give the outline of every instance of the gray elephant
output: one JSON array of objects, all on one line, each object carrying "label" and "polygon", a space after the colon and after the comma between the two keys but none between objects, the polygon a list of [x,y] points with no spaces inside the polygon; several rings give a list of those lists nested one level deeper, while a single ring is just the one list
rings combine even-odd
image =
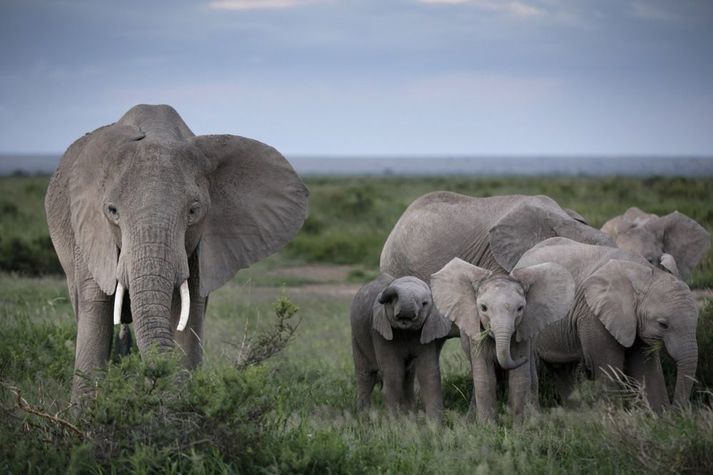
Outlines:
[{"label": "gray elephant", "polygon": [[514,418],[518,422],[522,419],[526,403],[533,400],[530,390],[532,382],[530,364],[525,364],[530,359],[532,338],[537,332],[548,324],[566,316],[574,297],[574,281],[569,272],[557,264],[547,263],[516,269],[509,275],[500,274],[468,263],[455,257],[442,269],[431,277],[431,283],[434,300],[439,310],[460,328],[463,347],[471,363],[474,389],[470,412],[476,407],[478,421],[489,422],[494,421],[496,416],[496,372],[498,368],[507,370],[509,406]]},{"label": "gray elephant", "polygon": [[381,274],[378,278],[363,286],[354,297],[351,309],[352,344],[357,388],[357,409],[360,411],[370,407],[373,388],[380,378],[383,383],[385,405],[391,409],[413,409],[415,405],[414,380],[418,380],[427,415],[435,420],[442,420],[443,402],[439,361],[440,352],[451,327],[451,323],[441,315],[433,304],[430,287],[422,280],[408,276],[396,279],[388,274]]},{"label": "gray elephant", "polygon": [[277,251],[289,241],[305,220],[308,190],[284,157],[272,147],[251,139],[229,135],[195,136],[174,109],[165,105],[138,105],[129,110],[118,122],[100,128],[77,140],[68,148],[50,182],[45,201],[46,212],[51,238],[66,276],[70,297],[78,319],[73,400],[85,393],[90,385],[80,373],[91,376],[96,369],[104,367],[109,357],[112,338],[112,322],[134,322],[138,350],[144,355],[151,346],[166,351],[178,344],[185,354],[186,365],[193,368],[201,361],[204,314],[210,292],[227,282],[238,270]]},{"label": "gray elephant", "polygon": [[620,248],[643,257],[653,265],[658,266],[685,280],[691,272],[707,253],[710,247],[711,236],[702,226],[692,219],[677,211],[660,217],[654,214],[644,212],[638,208],[632,206],[622,215],[611,219],[602,226],[601,230],[613,238]]},{"label": "gray elephant", "polygon": [[566,318],[548,326],[537,335],[535,342],[535,350],[541,361],[551,367],[555,375],[555,383],[562,398],[566,398],[573,388],[576,367],[582,362],[590,374],[608,384],[613,384],[608,376],[613,371],[622,372],[643,384],[646,397],[651,407],[657,411],[668,407],[669,402],[657,348],[663,346],[678,366],[674,402],[680,404],[688,401],[696,372],[697,354],[696,330],[698,311],[694,297],[685,283],[669,273],[651,265],[643,258],[620,249],[579,243],[563,238],[552,238],[541,243],[523,255],[516,268],[554,262],[569,270],[576,283],[576,293],[574,305]]},{"label": "gray elephant", "polygon": [[380,262],[380,270],[395,276],[413,275],[426,281],[454,257],[495,272],[504,273],[511,271],[523,253],[539,242],[553,236],[565,236],[581,242],[614,246],[614,242],[602,232],[587,225],[580,216],[571,211],[565,210],[549,197],[516,195],[476,198],[456,193],[440,191],[421,196],[406,209],[392,230],[382,250]]}]

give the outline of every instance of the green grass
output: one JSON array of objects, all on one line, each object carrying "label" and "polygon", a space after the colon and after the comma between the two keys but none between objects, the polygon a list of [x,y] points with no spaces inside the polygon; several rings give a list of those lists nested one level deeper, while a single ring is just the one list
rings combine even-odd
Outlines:
[{"label": "green grass", "polygon": [[[441,427],[429,423],[423,414],[391,415],[384,412],[380,394],[376,394],[375,410],[361,417],[354,414],[355,394],[348,319],[351,296],[295,288],[258,287],[237,278],[211,295],[206,324],[204,366],[193,373],[184,373],[170,360],[150,365],[133,356],[109,367],[94,405],[78,417],[66,410],[70,388],[76,325],[61,277],[30,278],[0,273],[0,380],[17,388],[28,403],[74,422],[88,437],[82,440],[73,432],[17,409],[15,394],[5,386],[0,389],[0,470],[4,473],[62,471],[80,472],[135,471],[141,472],[344,473],[611,473],[706,472],[713,466],[713,411],[701,397],[687,410],[656,417],[636,403],[624,404],[590,383],[583,386],[580,406],[576,411],[547,406],[520,427],[513,427],[502,407],[500,426],[482,426],[466,421],[470,385],[467,362],[456,339],[446,344],[442,360],[447,422]],[[236,368],[243,342],[273,327],[275,300],[284,294],[299,307],[300,324],[292,342],[280,354],[261,365],[242,370]],[[701,360],[698,378],[712,382],[713,370],[709,356],[713,354],[713,303],[702,311],[699,333]]]},{"label": "green grass", "polygon": [[[691,217],[713,232],[713,180],[709,178],[655,177],[644,178],[522,177],[496,178],[455,177],[309,177],[305,180],[310,190],[309,215],[302,230],[269,265],[278,266],[287,262],[359,265],[368,273],[377,267],[381,248],[394,224],[407,206],[420,195],[437,190],[448,190],[475,196],[489,196],[503,194],[545,194],[557,200],[561,205],[579,211],[594,227],[599,227],[611,217],[621,214],[632,205],[649,212],[664,214],[677,210]],[[48,237],[43,208],[43,199],[48,177],[0,177],[0,270],[15,271],[28,275],[37,275],[62,272]],[[713,248],[690,277],[690,284],[696,288],[713,286]],[[270,285],[311,283],[307,280],[293,277],[281,280],[266,276]]]},{"label": "green grass", "polygon": [[[434,426],[421,414],[387,415],[377,389],[374,410],[362,417],[354,414],[355,390],[348,319],[351,296],[349,289],[374,276],[382,243],[401,212],[415,197],[432,190],[445,189],[480,196],[508,193],[547,194],[584,215],[595,227],[632,205],[660,214],[678,209],[713,231],[713,180],[658,178],[643,179],[533,178],[310,178],[310,216],[304,228],[284,251],[240,273],[235,279],[211,295],[205,327],[205,360],[201,368],[191,373],[182,372],[171,359],[143,361],[134,356],[109,366],[92,407],[79,414],[67,410],[73,365],[76,325],[63,277],[56,275],[56,258],[46,239],[42,200],[47,178],[0,178],[0,269],[17,273],[0,272],[0,473],[92,472],[253,473],[704,473],[713,470],[713,412],[710,405],[713,382],[713,302],[703,308],[698,328],[699,350],[698,384],[691,408],[656,417],[635,401],[623,402],[590,383],[581,385],[578,410],[566,410],[546,401],[540,414],[531,416],[522,427],[513,427],[502,407],[499,426],[482,426],[465,420],[471,389],[468,363],[455,339],[447,343],[441,359],[446,416],[444,426]],[[298,306],[301,322],[292,342],[278,355],[257,366],[239,369],[246,343],[274,327],[274,301],[284,294]],[[286,272],[286,268],[316,262],[349,264],[337,278]],[[83,435],[17,408],[16,389],[31,406],[74,423]],[[699,287],[713,284],[713,254],[709,254],[693,276],[692,283]]]}]

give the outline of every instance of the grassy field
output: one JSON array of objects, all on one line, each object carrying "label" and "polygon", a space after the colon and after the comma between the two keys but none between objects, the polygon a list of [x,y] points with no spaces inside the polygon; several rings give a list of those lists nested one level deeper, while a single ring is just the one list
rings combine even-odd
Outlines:
[{"label": "grassy field", "polygon": [[[442,360],[447,419],[443,427],[430,424],[422,414],[390,415],[382,412],[379,394],[374,412],[356,417],[348,315],[351,298],[359,283],[375,272],[380,246],[400,213],[412,199],[430,190],[447,189],[480,196],[504,193],[544,193],[579,211],[596,226],[631,205],[662,214],[677,209],[713,229],[713,180],[668,179],[594,179],[310,178],[310,217],[303,231],[283,252],[239,274],[232,282],[212,294],[206,323],[205,362],[201,369],[186,375],[170,358],[149,365],[132,356],[110,366],[92,405],[80,414],[68,409],[76,326],[62,276],[34,276],[53,270],[52,250],[47,245],[41,202],[47,178],[0,179],[0,296],[0,473],[94,472],[365,473],[700,473],[713,471],[713,415],[708,387],[713,387],[713,302],[704,303],[699,324],[700,364],[693,405],[681,411],[654,417],[633,390],[618,398],[585,381],[579,388],[577,410],[556,407],[545,397],[541,412],[530,417],[522,427],[513,427],[502,410],[499,426],[480,426],[464,420],[470,391],[467,363],[456,340],[446,344]],[[282,295],[298,306],[299,327],[285,350],[261,364],[245,367],[240,363],[257,336],[273,331],[276,314],[274,304]],[[710,253],[691,281],[700,288],[713,283],[713,260]],[[70,423],[72,427],[30,412],[34,410]]]}]

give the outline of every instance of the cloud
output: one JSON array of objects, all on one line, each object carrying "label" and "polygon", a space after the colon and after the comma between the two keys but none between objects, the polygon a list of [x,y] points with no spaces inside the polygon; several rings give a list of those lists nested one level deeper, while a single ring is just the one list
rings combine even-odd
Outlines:
[{"label": "cloud", "polygon": [[542,8],[532,4],[521,1],[477,0],[418,0],[418,3],[434,5],[468,5],[489,12],[500,14],[506,14],[518,17],[536,17],[544,15],[548,13]]},{"label": "cloud", "polygon": [[208,3],[211,9],[222,10],[250,10],[273,9],[284,9],[300,7],[323,2],[319,0],[215,0]]},{"label": "cloud", "polygon": [[650,3],[640,2],[634,2],[632,5],[632,12],[635,17],[646,20],[663,21],[671,21],[675,20],[675,16],[671,13],[656,5]]}]

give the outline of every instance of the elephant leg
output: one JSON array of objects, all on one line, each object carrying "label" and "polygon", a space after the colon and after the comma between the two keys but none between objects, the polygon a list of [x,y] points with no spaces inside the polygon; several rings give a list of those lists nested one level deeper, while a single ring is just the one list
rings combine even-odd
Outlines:
[{"label": "elephant leg", "polygon": [[378,381],[378,371],[370,371],[363,369],[356,369],[357,395],[357,411],[359,412],[368,410],[371,406],[371,397],[374,387]]},{"label": "elephant leg", "polygon": [[618,388],[618,382],[613,373],[621,372],[624,368],[625,350],[597,319],[585,319],[579,326],[579,335],[582,347],[582,352],[587,369],[591,371],[595,380],[603,383],[610,389]]},{"label": "elephant leg", "polygon": [[482,348],[478,351],[471,347],[471,362],[473,381],[473,389],[476,408],[477,420],[480,422],[495,422],[496,414],[496,392],[497,384],[495,368],[494,351],[494,343],[486,342],[482,342],[482,346],[488,345],[491,348]]},{"label": "elephant leg", "polygon": [[74,274],[84,276],[76,284],[77,294],[75,300],[77,304],[77,333],[74,372],[72,402],[79,403],[84,396],[92,392],[94,385],[93,379],[96,375],[96,371],[105,368],[110,356],[113,334],[113,297],[103,293],[87,271]]},{"label": "elephant leg", "polygon": [[551,367],[552,381],[556,392],[562,404],[566,405],[570,397],[574,390],[576,383],[576,371],[577,365],[565,363]]},{"label": "elephant leg", "polygon": [[436,347],[438,344],[431,342],[418,357],[416,361],[416,375],[418,379],[425,408],[426,413],[429,418],[440,422],[443,418],[443,396],[441,382],[441,377],[439,363],[439,352]]},{"label": "elephant leg", "polygon": [[[199,291],[199,279],[190,276],[188,283],[190,298],[190,307],[188,323],[186,327],[183,331],[176,331],[179,320],[181,304],[179,291],[175,289],[172,301],[172,326],[175,342],[182,351],[184,355],[183,362],[186,368],[193,369],[201,363],[203,352],[203,325],[205,313],[208,302],[208,296],[201,297]],[[191,276],[197,276],[199,271],[197,258],[194,253],[189,259],[189,272]]]},{"label": "elephant leg", "polygon": [[661,365],[660,356],[658,352],[647,354],[647,347],[642,345],[638,345],[627,353],[626,368],[628,374],[643,385],[643,389],[648,403],[653,411],[660,412],[670,406],[667,390]]},{"label": "elephant leg", "polygon": [[[531,382],[531,365],[527,363],[515,369],[508,371],[508,405],[512,414],[514,423],[520,424],[524,418],[525,407],[528,403],[530,398]],[[512,343],[511,350],[513,358],[521,358],[529,355],[529,341],[525,341],[518,343]]]},{"label": "elephant leg", "polygon": [[[404,399],[403,404],[404,408],[409,411],[414,411],[416,404],[415,388],[416,366],[415,360],[407,363],[405,373],[403,388],[402,390]],[[420,391],[424,391],[422,387]]]},{"label": "elephant leg", "polygon": [[176,331],[175,329],[178,324],[180,311],[180,301],[176,304],[178,313],[172,312],[172,323],[174,330],[174,338],[176,343],[184,355],[183,362],[186,368],[193,369],[201,363],[203,352],[203,321],[208,298],[202,298],[191,299],[189,318],[186,328],[182,331]]}]

